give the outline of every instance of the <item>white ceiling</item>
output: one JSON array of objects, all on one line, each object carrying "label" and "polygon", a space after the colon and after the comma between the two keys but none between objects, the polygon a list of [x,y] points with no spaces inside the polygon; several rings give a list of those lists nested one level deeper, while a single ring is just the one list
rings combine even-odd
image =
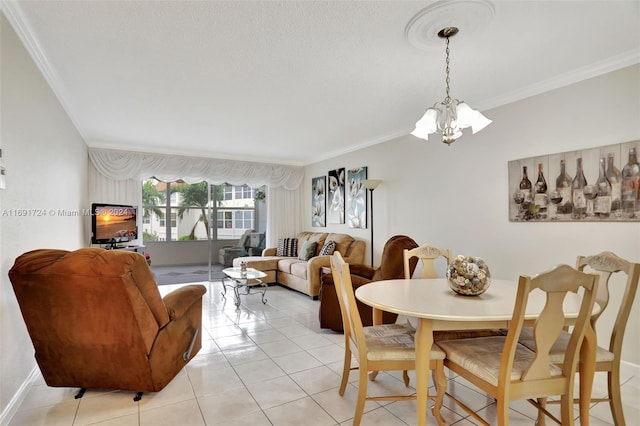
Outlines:
[{"label": "white ceiling", "polygon": [[[28,1],[2,1],[4,13],[25,43],[88,146],[303,165],[409,133],[426,108],[444,97],[444,42],[424,32],[426,47],[418,48],[408,41],[405,30],[412,18],[428,6],[434,23],[448,22],[460,28],[460,34],[451,39],[451,95],[484,110],[640,62],[640,1],[514,1],[458,0],[451,2],[407,1]],[[474,29],[477,3],[494,7],[491,20]]]}]

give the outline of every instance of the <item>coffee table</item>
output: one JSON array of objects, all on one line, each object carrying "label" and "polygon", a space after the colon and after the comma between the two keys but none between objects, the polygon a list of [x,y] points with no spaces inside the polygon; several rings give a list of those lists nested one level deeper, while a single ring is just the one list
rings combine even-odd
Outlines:
[{"label": "coffee table", "polygon": [[222,272],[226,275],[222,279],[223,289],[222,296],[226,298],[227,287],[233,288],[236,308],[239,308],[241,302],[240,297],[240,290],[244,289],[244,295],[259,294],[257,293],[251,293],[251,290],[258,289],[262,296],[262,303],[266,304],[267,300],[265,297],[268,286],[267,284],[263,283],[261,279],[267,276],[267,274],[253,268],[247,268],[244,270],[240,267],[223,268]]}]

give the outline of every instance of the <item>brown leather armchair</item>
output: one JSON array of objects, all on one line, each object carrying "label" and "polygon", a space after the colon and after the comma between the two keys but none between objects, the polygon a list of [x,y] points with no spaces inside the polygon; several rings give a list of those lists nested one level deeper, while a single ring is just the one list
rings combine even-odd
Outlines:
[{"label": "brown leather armchair", "polygon": [[35,357],[47,385],[54,387],[81,387],[79,398],[87,388],[139,391],[138,400],[143,392],[156,392],[164,388],[201,349],[202,298],[206,291],[203,285],[187,285],[161,297],[152,273],[144,257],[134,252],[93,248],[84,248],[74,251],[43,249],[27,252],[18,257],[10,271],[9,276],[27,328],[35,349]]},{"label": "brown leather armchair", "polygon": [[[402,235],[397,235],[390,238],[384,245],[380,267],[375,268],[361,264],[350,264],[351,279],[354,291],[362,285],[375,281],[391,279],[404,279],[403,249],[412,249],[419,246],[412,238]],[[337,331],[343,331],[342,317],[333,279],[332,274],[327,274],[322,277],[319,314],[320,327]],[[358,309],[364,326],[372,325],[372,308],[357,300]],[[395,323],[398,314],[383,312],[383,324]],[[411,274],[415,270],[417,263],[417,258],[413,258],[410,262]]]}]

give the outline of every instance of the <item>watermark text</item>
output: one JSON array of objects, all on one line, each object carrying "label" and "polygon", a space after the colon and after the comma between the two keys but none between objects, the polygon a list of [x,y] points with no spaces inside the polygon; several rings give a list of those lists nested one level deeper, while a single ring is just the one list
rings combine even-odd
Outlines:
[{"label": "watermark text", "polygon": [[2,217],[47,217],[45,216],[54,217],[73,217],[92,216],[92,209],[67,209],[23,208],[16,208],[14,209],[2,209],[1,212]]}]

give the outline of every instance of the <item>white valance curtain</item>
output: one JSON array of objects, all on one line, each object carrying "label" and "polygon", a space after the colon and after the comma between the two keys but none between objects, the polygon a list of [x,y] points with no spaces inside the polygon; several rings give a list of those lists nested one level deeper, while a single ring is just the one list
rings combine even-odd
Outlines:
[{"label": "white valance curtain", "polygon": [[236,185],[246,184],[255,187],[265,185],[272,188],[281,187],[288,190],[297,189],[302,183],[304,176],[304,169],[300,167],[262,163],[181,156],[89,148],[89,157],[91,162],[98,171],[107,178],[114,180],[121,180],[134,179],[140,181],[152,177],[168,182],[181,179],[188,183],[194,183],[206,181],[212,184],[219,184],[228,183]]}]

